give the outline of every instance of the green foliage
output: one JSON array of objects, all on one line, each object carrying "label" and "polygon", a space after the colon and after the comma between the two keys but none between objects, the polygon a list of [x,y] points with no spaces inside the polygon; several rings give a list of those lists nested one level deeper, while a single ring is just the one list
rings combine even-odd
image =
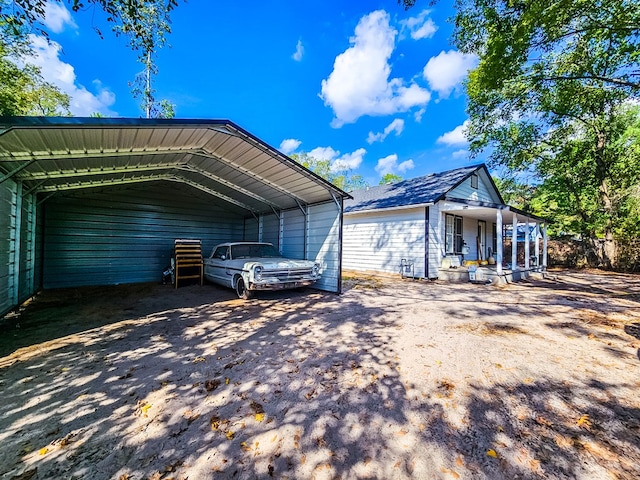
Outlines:
[{"label": "green foliage", "polygon": [[139,52],[138,61],[143,64],[144,68],[142,72],[138,74],[130,85],[133,96],[141,101],[141,107],[147,118],[173,118],[175,114],[175,106],[167,100],[157,100],[153,86],[153,77],[159,73],[156,63],[156,57],[159,49],[165,46],[167,36],[171,33],[169,11],[165,6],[164,0],[146,0],[140,8],[135,11],[136,15],[132,16],[127,4],[121,4],[117,7],[121,22],[113,27],[117,34],[123,34],[127,36],[131,48]]},{"label": "green foliage", "polygon": [[303,152],[299,154],[292,154],[290,157],[300,164],[344,191],[349,192],[358,189],[366,188],[368,184],[360,174],[353,174],[343,171],[336,171],[332,170],[332,166],[330,160],[322,159],[318,159]]},{"label": "green foliage", "polygon": [[29,64],[20,68],[15,58],[16,54],[26,52],[22,48],[18,51],[7,46],[0,40],[0,116],[30,115],[35,116],[69,115],[69,96],[63,93],[56,87],[44,81],[41,76],[39,68]]},{"label": "green foliage", "polygon": [[[142,40],[149,38],[148,12],[149,8],[161,8],[163,16],[168,17],[169,13],[178,5],[178,0],[167,0],[163,2],[151,0],[66,0],[73,12],[101,9],[106,15],[107,21],[111,23],[117,35],[122,34],[141,40],[130,46],[144,50],[148,48],[147,40]],[[8,37],[19,38],[30,32],[46,36],[46,32],[42,29],[41,24],[47,1],[55,1],[59,2],[63,0],[0,0],[0,25]],[[102,32],[96,28],[96,32],[102,37]]]},{"label": "green foliage", "polygon": [[[618,171],[630,171],[626,156],[631,136],[626,130],[629,100],[640,95],[640,2],[628,0],[456,0],[455,43],[461,51],[478,55],[480,64],[470,75],[467,82],[470,145],[475,154],[488,148],[492,165],[506,166],[511,172],[534,171],[540,184],[535,190],[537,198],[546,198],[554,208],[554,219],[576,232],[592,237],[603,236],[610,246],[614,233],[620,233],[620,225],[627,223],[633,190],[619,184]],[[610,264],[611,258],[603,258],[604,264]],[[606,256],[613,251],[605,247]]]},{"label": "green foliage", "polygon": [[379,185],[386,185],[394,183],[396,183],[403,180],[403,178],[399,175],[392,173],[387,173],[382,176],[382,177],[379,183]]}]

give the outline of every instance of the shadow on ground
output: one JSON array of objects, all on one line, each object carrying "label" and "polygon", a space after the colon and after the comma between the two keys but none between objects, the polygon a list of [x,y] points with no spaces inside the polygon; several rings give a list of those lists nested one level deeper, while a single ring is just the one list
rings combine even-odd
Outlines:
[{"label": "shadow on ground", "polygon": [[[213,287],[189,287],[175,291],[152,286],[147,296],[123,297],[121,290],[87,290],[61,304],[48,303],[46,294],[24,315],[24,338],[3,342],[0,376],[3,400],[0,410],[0,475],[7,478],[33,474],[35,478],[154,479],[211,478],[602,478],[609,472],[619,479],[640,477],[640,409],[619,399],[636,398],[638,385],[590,376],[560,380],[542,377],[507,382],[455,384],[442,378],[430,383],[406,374],[396,333],[407,325],[404,314],[409,305],[446,292],[420,283],[391,293],[372,287],[341,296],[311,291],[304,294],[267,294],[250,303],[232,299],[230,293]],[[485,290],[469,291],[470,300],[462,305],[442,307],[473,318],[516,315],[528,315],[531,305],[487,306],[482,300]],[[486,335],[511,334],[525,345],[526,329],[496,320],[488,323]],[[60,320],[59,335],[54,327],[38,333],[39,327]],[[630,325],[625,332],[638,338],[638,324]],[[404,292],[406,304],[398,303],[398,291]],[[388,295],[388,302],[372,301]]]}]

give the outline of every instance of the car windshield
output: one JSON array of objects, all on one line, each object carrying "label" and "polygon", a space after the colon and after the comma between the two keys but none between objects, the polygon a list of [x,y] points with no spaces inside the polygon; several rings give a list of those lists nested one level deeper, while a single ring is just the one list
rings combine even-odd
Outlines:
[{"label": "car windshield", "polygon": [[261,258],[267,257],[276,258],[281,256],[277,250],[271,244],[240,244],[231,246],[231,259],[246,258]]}]

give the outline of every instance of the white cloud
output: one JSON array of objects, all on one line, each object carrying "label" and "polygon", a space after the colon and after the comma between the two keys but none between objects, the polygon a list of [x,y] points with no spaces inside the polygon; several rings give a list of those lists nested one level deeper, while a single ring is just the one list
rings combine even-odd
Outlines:
[{"label": "white cloud", "polygon": [[447,145],[451,146],[455,146],[466,145],[468,142],[465,132],[469,124],[469,120],[465,120],[462,125],[457,126],[454,130],[445,133],[439,137],[436,141],[438,143]]},{"label": "white cloud", "polygon": [[58,43],[53,41],[48,42],[42,36],[29,35],[29,39],[34,51],[34,55],[23,59],[27,63],[40,67],[44,80],[56,86],[62,91],[70,96],[70,111],[75,116],[88,116],[95,112],[108,116],[113,116],[117,114],[109,109],[115,102],[115,95],[107,88],[103,87],[99,80],[94,80],[93,83],[96,93],[92,93],[84,86],[76,83],[76,76],[73,66],[60,60],[59,56],[62,49]]},{"label": "white cloud", "polygon": [[425,112],[426,112],[426,108],[422,108],[420,109],[414,113],[414,118],[417,123],[420,123]]},{"label": "white cloud", "polygon": [[329,160],[331,164],[330,169],[333,172],[349,170],[353,170],[357,168],[362,164],[363,158],[366,153],[364,148],[357,149],[356,151],[342,155],[331,147],[318,147],[308,152],[308,156],[321,160]]},{"label": "white cloud", "polygon": [[366,150],[364,148],[360,148],[355,151],[351,153],[345,154],[333,161],[331,167],[331,171],[335,172],[336,171],[353,170],[359,167],[363,161],[363,157],[366,153]]},{"label": "white cloud", "polygon": [[394,173],[398,172],[403,173],[409,170],[414,168],[414,163],[412,159],[402,162],[398,164],[398,158],[397,154],[391,154],[386,157],[379,159],[375,168],[376,171],[382,176],[389,173]]},{"label": "white cloud", "polygon": [[424,10],[415,17],[411,17],[408,19],[401,22],[404,28],[408,29],[412,38],[415,40],[426,38],[430,38],[434,35],[438,28],[435,24],[432,19],[428,18],[430,10]]},{"label": "white cloud", "polygon": [[302,142],[300,140],[294,139],[286,139],[281,142],[279,149],[280,151],[287,155],[293,152],[300,146]]},{"label": "white cloud", "polygon": [[66,26],[68,26],[74,30],[78,29],[77,25],[72,18],[69,11],[64,4],[50,1],[45,4],[43,23],[48,29],[55,33],[60,33],[64,31]]},{"label": "white cloud", "polygon": [[361,18],[355,30],[355,36],[350,38],[351,47],[336,57],[333,70],[327,79],[322,80],[321,96],[325,104],[333,109],[335,117],[331,126],[339,127],[346,123],[352,123],[364,115],[388,115],[408,110],[415,106],[426,105],[430,99],[430,93],[413,82],[408,87],[401,78],[389,78],[391,71],[389,60],[395,48],[395,39],[398,32],[389,25],[389,16],[384,10],[377,10]]},{"label": "white cloud", "polygon": [[454,89],[458,87],[467,75],[469,71],[476,67],[479,58],[472,54],[464,54],[458,51],[451,50],[447,52],[443,51],[435,57],[430,58],[423,70],[423,76],[429,83],[431,89],[438,92],[441,98],[447,98]]},{"label": "white cloud", "polygon": [[465,149],[461,149],[456,151],[451,154],[452,158],[457,159],[464,158],[465,156],[466,158],[469,153],[469,151]]},{"label": "white cloud", "polygon": [[383,142],[389,134],[395,131],[396,136],[400,135],[404,128],[404,120],[397,118],[392,121],[382,132],[377,133],[369,132],[367,140],[368,143],[371,144],[377,141]]},{"label": "white cloud", "polygon": [[294,60],[300,62],[302,59],[304,52],[304,47],[301,40],[298,40],[296,47],[296,50],[292,57]]}]

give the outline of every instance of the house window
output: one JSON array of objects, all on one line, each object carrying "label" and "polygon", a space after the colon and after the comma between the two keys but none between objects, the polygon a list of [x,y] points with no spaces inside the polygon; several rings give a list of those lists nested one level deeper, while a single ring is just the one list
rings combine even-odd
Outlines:
[{"label": "house window", "polygon": [[495,257],[497,250],[497,227],[496,223],[492,223],[492,252]]},{"label": "house window", "polygon": [[462,217],[448,214],[445,215],[445,252],[448,254],[461,254],[463,242],[463,238],[462,234],[463,228],[463,222]]},{"label": "house window", "polygon": [[472,174],[471,177],[471,187],[474,189],[478,189],[478,175],[476,174]]}]

